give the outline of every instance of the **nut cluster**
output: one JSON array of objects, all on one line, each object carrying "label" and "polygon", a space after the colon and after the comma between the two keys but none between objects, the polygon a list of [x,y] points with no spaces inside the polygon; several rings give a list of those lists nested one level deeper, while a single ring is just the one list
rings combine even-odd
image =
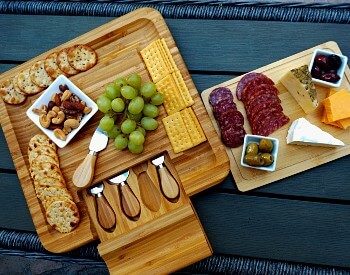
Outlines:
[{"label": "nut cluster", "polygon": [[67,135],[74,129],[78,128],[81,120],[84,115],[90,113],[92,109],[86,105],[84,101],[80,100],[80,98],[70,91],[67,85],[60,85],[59,88],[60,92],[53,94],[50,101],[49,101],[48,105],[43,105],[38,109],[33,109],[33,112],[39,115],[39,120],[42,127],[50,129],[54,131],[54,135],[58,138],[62,140],[66,140]]}]

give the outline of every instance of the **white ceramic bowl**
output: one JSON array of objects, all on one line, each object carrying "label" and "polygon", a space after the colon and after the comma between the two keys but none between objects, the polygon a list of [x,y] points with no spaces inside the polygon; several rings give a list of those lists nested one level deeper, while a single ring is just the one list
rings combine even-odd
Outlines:
[{"label": "white ceramic bowl", "polygon": [[[26,113],[29,118],[59,147],[62,148],[66,146],[78,132],[98,110],[96,103],[92,100],[66,77],[63,75],[61,75],[54,80],[54,81],[46,90],[33,104],[27,111]],[[69,89],[72,93],[76,95],[82,100],[86,102],[86,106],[93,108],[90,113],[83,116],[78,128],[74,129],[71,133],[68,134],[65,141],[56,138],[52,130],[47,129],[41,126],[39,119],[39,115],[35,114],[32,109],[36,108],[39,109],[43,104],[47,106],[53,94],[60,92],[59,87],[61,85],[67,85]]]},{"label": "white ceramic bowl", "polygon": [[[268,137],[256,135],[246,134],[244,138],[244,142],[243,147],[241,158],[241,165],[245,167],[272,172],[275,171],[276,167],[278,153],[279,145],[279,140],[275,138]],[[251,166],[245,163],[244,162],[245,152],[248,144],[253,142],[254,143],[259,143],[261,139],[267,139],[272,141],[273,145],[273,149],[271,153],[273,157],[273,163],[269,166]]]},{"label": "white ceramic bowl", "polygon": [[316,78],[312,78],[312,81],[322,86],[329,87],[333,87],[335,88],[340,87],[341,84],[344,76],[344,72],[347,65],[348,59],[346,56],[329,51],[321,49],[315,49],[314,51],[308,67],[310,74],[314,63],[315,56],[321,54],[327,56],[334,54],[340,57],[342,63],[340,67],[339,69],[338,67],[337,73],[340,78],[336,83],[329,82],[321,80]]}]

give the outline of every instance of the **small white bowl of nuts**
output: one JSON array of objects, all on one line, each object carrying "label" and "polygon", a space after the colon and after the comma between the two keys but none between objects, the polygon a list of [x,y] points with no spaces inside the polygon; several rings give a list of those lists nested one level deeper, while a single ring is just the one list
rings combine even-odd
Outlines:
[{"label": "small white bowl of nuts", "polygon": [[66,146],[76,134],[98,110],[96,103],[92,100],[66,77],[64,75],[60,75],[33,104],[26,112],[27,116],[59,147],[62,148]]}]

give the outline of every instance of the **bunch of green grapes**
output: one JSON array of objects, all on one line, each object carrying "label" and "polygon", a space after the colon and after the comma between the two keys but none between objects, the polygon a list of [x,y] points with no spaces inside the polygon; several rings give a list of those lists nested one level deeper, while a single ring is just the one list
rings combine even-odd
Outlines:
[{"label": "bunch of green grapes", "polygon": [[[143,145],[145,141],[147,131],[155,130],[158,126],[158,122],[155,118],[158,116],[159,112],[158,106],[163,103],[163,95],[157,92],[155,84],[151,82],[147,82],[142,85],[141,76],[135,73],[125,78],[118,78],[113,82],[106,85],[104,93],[97,100],[98,109],[106,115],[100,120],[99,127],[108,134],[110,138],[114,139],[114,145],[118,150],[122,150],[126,148],[131,152],[137,154],[143,152]],[[122,115],[122,120],[118,118]]]}]

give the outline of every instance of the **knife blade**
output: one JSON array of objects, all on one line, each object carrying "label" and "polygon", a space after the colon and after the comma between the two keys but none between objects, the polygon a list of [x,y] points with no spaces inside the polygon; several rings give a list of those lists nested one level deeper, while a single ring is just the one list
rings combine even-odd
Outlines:
[{"label": "knife blade", "polygon": [[79,188],[84,188],[90,185],[92,181],[94,175],[95,165],[97,157],[97,153],[105,149],[108,143],[108,136],[99,128],[97,128],[94,133],[91,139],[89,147],[89,152],[83,161],[74,172],[72,180],[74,185]]}]

